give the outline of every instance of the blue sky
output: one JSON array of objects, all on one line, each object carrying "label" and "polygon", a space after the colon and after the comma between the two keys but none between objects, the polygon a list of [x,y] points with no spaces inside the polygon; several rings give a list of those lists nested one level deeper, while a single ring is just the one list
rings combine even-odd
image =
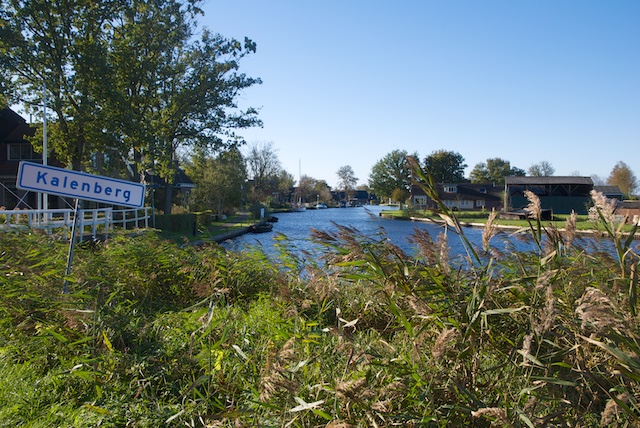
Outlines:
[{"label": "blue sky", "polygon": [[228,38],[251,38],[257,45],[257,52],[243,59],[240,70],[264,82],[243,92],[240,106],[260,107],[264,127],[241,132],[249,143],[272,142],[284,169],[297,177],[300,164],[303,174],[337,185],[337,169],[350,164],[362,185],[367,182],[372,166],[395,148],[418,153],[421,159],[438,149],[460,152],[468,165],[467,173],[478,163],[498,156],[523,169],[541,161],[550,161],[558,175],[597,175],[605,179],[618,161],[624,161],[640,178],[640,0],[589,1],[403,0],[394,1],[362,0],[237,0],[207,2],[200,24]]}]

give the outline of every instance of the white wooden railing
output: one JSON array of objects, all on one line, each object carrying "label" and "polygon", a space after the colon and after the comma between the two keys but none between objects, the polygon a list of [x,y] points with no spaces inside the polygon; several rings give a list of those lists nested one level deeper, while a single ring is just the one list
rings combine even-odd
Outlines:
[{"label": "white wooden railing", "polygon": [[[150,207],[138,209],[114,210],[110,208],[86,209],[79,210],[78,226],[78,236],[89,235],[94,238],[101,234],[107,235],[116,227],[126,230],[148,228],[152,212]],[[0,231],[6,231],[20,229],[27,229],[42,230],[50,234],[56,229],[62,229],[69,232],[73,226],[74,214],[74,209],[51,209],[47,210],[0,210]]]}]

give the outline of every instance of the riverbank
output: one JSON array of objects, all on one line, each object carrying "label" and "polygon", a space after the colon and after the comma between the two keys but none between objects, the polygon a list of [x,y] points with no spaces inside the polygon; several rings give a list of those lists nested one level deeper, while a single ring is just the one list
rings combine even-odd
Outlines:
[{"label": "riverbank", "polygon": [[[431,223],[442,225],[448,223],[444,220],[439,218],[411,216],[398,215],[396,210],[388,210],[387,212],[383,211],[379,213],[379,216],[388,219]],[[529,224],[525,221],[520,221],[519,224],[500,224],[501,219],[497,219],[493,224],[494,227],[506,231],[511,231],[515,232],[521,230],[529,228]],[[577,235],[581,236],[599,238],[609,236],[605,230],[578,228],[574,231]],[[459,220],[461,227],[477,228],[482,229],[486,226],[486,222],[470,221]],[[545,225],[550,224],[557,228],[560,233],[565,231],[565,227],[559,227],[556,223],[567,224],[558,220],[554,222],[545,222]],[[620,236],[626,237],[630,236],[630,233],[623,231]],[[640,236],[637,231],[633,240],[640,240]],[[519,222],[515,220],[506,220],[510,222]]]}]

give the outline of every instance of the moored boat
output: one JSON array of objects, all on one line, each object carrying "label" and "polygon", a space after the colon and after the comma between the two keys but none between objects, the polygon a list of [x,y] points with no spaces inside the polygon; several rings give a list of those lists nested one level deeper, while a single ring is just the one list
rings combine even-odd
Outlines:
[{"label": "moored boat", "polygon": [[250,228],[252,233],[263,233],[272,231],[273,227],[273,224],[269,223],[257,223],[259,224],[252,225]]}]

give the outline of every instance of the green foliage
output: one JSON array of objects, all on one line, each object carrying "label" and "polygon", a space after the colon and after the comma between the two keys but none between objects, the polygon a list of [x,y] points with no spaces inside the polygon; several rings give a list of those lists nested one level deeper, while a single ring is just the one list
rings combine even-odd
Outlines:
[{"label": "green foliage", "polygon": [[[369,179],[369,186],[379,199],[385,200],[392,197],[394,191],[400,191],[407,195],[410,188],[411,178],[411,170],[407,161],[408,152],[399,150],[394,150],[380,160],[372,167]],[[405,198],[397,202],[404,202]]]},{"label": "green foliage", "polygon": [[344,166],[340,167],[336,173],[338,177],[338,188],[348,194],[354,190],[357,183],[358,179],[355,175],[353,169],[349,164]]},{"label": "green foliage", "polygon": [[247,175],[244,160],[238,149],[233,149],[213,157],[200,150],[194,154],[185,169],[187,174],[193,178],[196,187],[190,191],[190,205],[196,209],[213,210],[219,215],[232,212],[242,205],[244,196],[244,186]]},{"label": "green foliage", "polygon": [[464,157],[460,154],[456,152],[444,150],[439,150],[433,152],[424,159],[424,167],[433,177],[436,183],[456,183],[464,181],[464,171],[467,166],[464,162]]},{"label": "green foliage", "polygon": [[[217,246],[181,247],[152,235],[116,236],[105,242],[78,246],[68,295],[61,293],[67,245],[45,236],[6,233],[0,237],[0,423],[7,426],[310,426],[633,426],[640,417],[637,401],[640,394],[640,331],[635,309],[638,270],[635,250],[623,240],[625,263],[605,252],[586,251],[570,239],[570,220],[561,232],[534,219],[521,231],[540,245],[530,253],[476,247],[467,241],[454,213],[440,208],[450,226],[438,238],[416,231],[412,239],[417,252],[411,256],[392,244],[383,233],[368,236],[344,225],[331,232],[313,231],[312,239],[321,246],[321,259],[302,252],[279,236],[280,256],[268,257],[257,249],[240,253],[226,252]],[[467,260],[449,260],[447,241],[453,237],[467,245]],[[429,193],[434,180],[414,163],[416,175]]]},{"label": "green foliage", "polygon": [[499,158],[491,158],[484,162],[478,163],[472,170],[469,177],[472,183],[485,183],[504,184],[504,177],[509,176],[525,176],[525,171],[519,168],[511,166],[510,162]]},{"label": "green foliage", "polygon": [[[92,166],[92,156],[108,163],[96,166],[110,172],[133,173],[132,180],[142,171],[151,168],[168,183],[172,183],[175,172],[174,162],[178,148],[203,147],[214,152],[244,143],[236,130],[261,125],[256,108],[238,108],[237,97],[243,90],[262,82],[238,72],[241,59],[257,50],[255,43],[245,38],[242,42],[205,31],[196,32],[196,17],[202,13],[195,2],[177,0],[117,2],[102,2],[98,8],[93,1],[75,0],[61,3],[17,0],[1,2],[2,36],[0,40],[0,62],[6,75],[0,81],[1,87],[10,86],[11,92],[28,106],[39,106],[45,94],[50,108],[48,139],[58,160],[79,170]],[[126,164],[137,166],[135,172],[125,168]]]},{"label": "green foliage", "polygon": [[618,186],[626,198],[630,198],[635,195],[636,191],[640,185],[634,173],[625,162],[621,161],[615,165],[607,179],[607,184],[610,185]]},{"label": "green foliage", "polygon": [[194,225],[196,225],[197,219],[199,216],[193,213],[183,213],[185,214],[156,215],[155,220],[156,224],[156,228],[168,232],[184,232],[191,233],[194,229]]}]

